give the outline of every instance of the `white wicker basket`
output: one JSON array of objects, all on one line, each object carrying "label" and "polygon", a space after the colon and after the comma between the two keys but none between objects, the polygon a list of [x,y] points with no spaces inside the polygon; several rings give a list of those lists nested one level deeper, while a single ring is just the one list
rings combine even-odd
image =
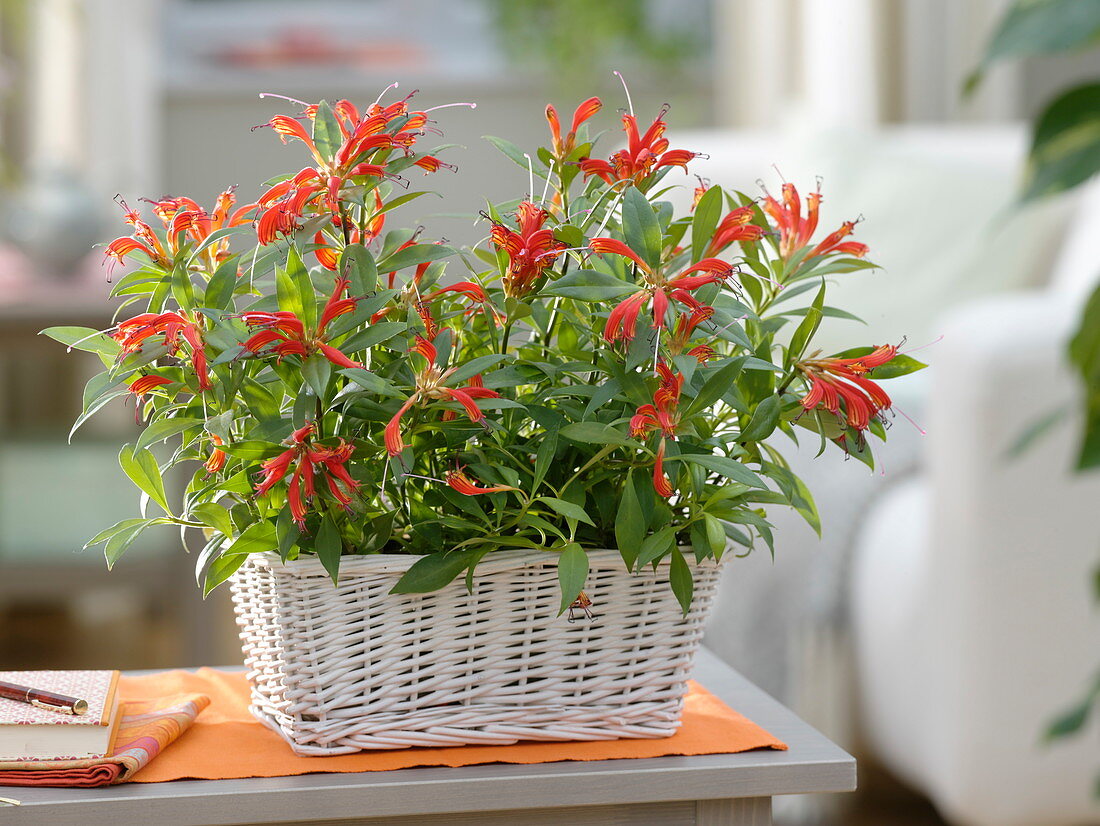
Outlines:
[{"label": "white wicker basket", "polygon": [[668,563],[636,575],[627,573],[617,551],[589,551],[590,572],[585,589],[593,602],[591,619],[578,610],[574,623],[556,613],[561,600],[553,554],[502,550],[486,556],[476,570],[472,595],[461,578],[441,591],[422,595],[392,595],[388,592],[417,557],[406,555],[370,555],[343,557],[337,588],[315,557],[283,564],[276,553],[254,554],[234,576],[231,585],[252,691],[252,713],[303,755],[335,755],[367,749],[511,743],[521,740],[586,740],[669,737],[678,728],[687,681],[718,580],[719,566],[712,561],[692,566],[695,586],[693,606],[685,619],[668,583]]}]

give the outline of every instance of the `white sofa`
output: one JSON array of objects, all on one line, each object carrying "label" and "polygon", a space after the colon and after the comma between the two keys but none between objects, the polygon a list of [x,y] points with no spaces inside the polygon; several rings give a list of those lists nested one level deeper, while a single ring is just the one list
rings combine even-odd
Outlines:
[{"label": "white sofa", "polygon": [[919,475],[885,494],[869,512],[855,547],[851,595],[860,722],[866,744],[892,771],[931,798],[945,819],[969,826],[1064,826],[1100,822],[1100,800],[1093,796],[1100,770],[1096,720],[1082,737],[1045,744],[1041,736],[1053,718],[1079,697],[1100,667],[1100,608],[1091,597],[1091,577],[1100,562],[1100,473],[1072,473],[1081,420],[1075,415],[1063,420],[1018,457],[1009,454],[1023,432],[1057,407],[1072,407],[1080,392],[1064,358],[1066,339],[1076,322],[1084,294],[1100,272],[1094,241],[1100,236],[1100,188],[1097,184],[1082,201],[1077,224],[1065,246],[1049,289],[987,299],[951,313],[944,325],[945,340],[937,350],[927,401],[928,436]]}]

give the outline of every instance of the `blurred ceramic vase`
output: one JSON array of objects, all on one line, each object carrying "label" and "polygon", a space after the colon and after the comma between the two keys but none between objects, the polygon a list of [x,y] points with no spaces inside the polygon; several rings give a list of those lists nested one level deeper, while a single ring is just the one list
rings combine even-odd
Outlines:
[{"label": "blurred ceramic vase", "polygon": [[97,239],[99,220],[95,196],[77,174],[69,170],[56,167],[34,171],[21,189],[14,193],[5,210],[2,230],[7,239],[26,255],[39,273],[48,277],[63,278],[74,275],[81,260],[88,255]]}]

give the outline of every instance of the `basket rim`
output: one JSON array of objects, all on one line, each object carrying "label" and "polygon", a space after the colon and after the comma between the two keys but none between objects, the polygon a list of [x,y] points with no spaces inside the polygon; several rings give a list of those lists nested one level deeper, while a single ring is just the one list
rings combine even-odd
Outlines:
[{"label": "basket rim", "polygon": [[[486,573],[556,565],[557,554],[550,550],[509,549],[488,552],[477,565],[478,573]],[[365,554],[342,556],[340,565],[341,577],[345,574],[402,574],[424,555],[406,554]],[[284,562],[276,550],[251,553],[245,564],[270,570],[275,573],[298,577],[330,576],[316,555],[312,555]],[[620,568],[623,575],[637,575],[627,569],[619,550],[603,548],[585,548],[591,567],[595,569]],[[723,564],[710,559],[699,564],[688,546],[679,546],[688,552],[687,562],[694,568],[709,562],[719,568]],[[658,563],[659,567],[671,565],[671,557],[665,557]]]}]

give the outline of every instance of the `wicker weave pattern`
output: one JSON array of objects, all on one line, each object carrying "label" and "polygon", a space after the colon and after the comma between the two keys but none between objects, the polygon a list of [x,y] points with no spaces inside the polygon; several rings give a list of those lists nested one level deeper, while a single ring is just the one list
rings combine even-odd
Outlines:
[{"label": "wicker weave pattern", "polygon": [[345,556],[337,588],[314,557],[283,565],[275,553],[253,555],[234,577],[231,585],[252,689],[252,712],[304,755],[327,755],[374,749],[473,744],[507,744],[522,740],[581,740],[666,737],[677,729],[688,677],[718,580],[719,568],[712,560],[693,567],[696,598],[686,619],[668,585],[668,564],[636,575],[627,574],[617,551],[591,551],[587,588],[595,618],[556,616],[560,598],[554,557],[545,553],[504,550],[487,556],[477,568],[472,595],[461,580],[428,595],[389,595],[390,588],[416,558],[405,555]]}]

